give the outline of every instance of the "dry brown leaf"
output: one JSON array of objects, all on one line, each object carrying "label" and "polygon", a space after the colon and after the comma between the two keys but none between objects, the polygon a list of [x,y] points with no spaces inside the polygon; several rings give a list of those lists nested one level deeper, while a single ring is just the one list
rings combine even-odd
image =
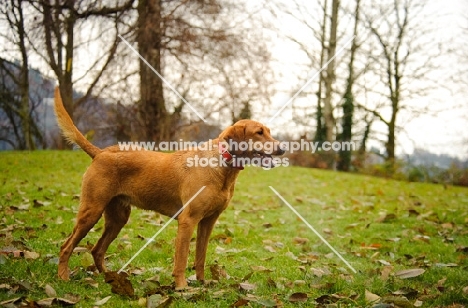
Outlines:
[{"label": "dry brown leaf", "polygon": [[172,303],[173,299],[173,297],[169,296],[163,296],[159,294],[154,294],[147,298],[146,308],[160,308],[167,307]]},{"label": "dry brown leaf", "polygon": [[379,301],[381,297],[380,296],[375,294],[371,292],[366,289],[365,292],[365,296],[366,302],[371,303]]},{"label": "dry brown leaf", "polygon": [[36,252],[24,251],[24,258],[26,259],[30,259],[34,260],[39,258],[40,256],[40,254]]},{"label": "dry brown leaf", "polygon": [[271,272],[274,271],[263,266],[251,266],[251,269],[255,272]]},{"label": "dry brown leaf", "polygon": [[269,251],[270,252],[274,253],[277,251],[271,246],[267,246],[269,245],[265,246],[264,245],[265,250]]},{"label": "dry brown leaf", "polygon": [[393,213],[387,213],[389,214],[384,214],[377,219],[376,222],[381,223],[386,223],[394,220],[398,217]]},{"label": "dry brown leaf", "polygon": [[239,284],[240,289],[243,290],[248,291],[255,290],[257,286],[255,284],[247,283],[249,282],[244,282]]},{"label": "dry brown leaf", "polygon": [[294,236],[293,241],[294,244],[303,245],[309,242],[309,239],[307,238],[295,237]]},{"label": "dry brown leaf", "polygon": [[413,305],[406,297],[402,296],[386,296],[381,299],[381,300],[383,303],[392,304],[399,307],[404,308],[411,308],[414,306]]},{"label": "dry brown leaf", "polygon": [[384,266],[381,271],[381,277],[380,275],[381,280],[385,281],[388,280],[390,274],[393,270],[393,266]]},{"label": "dry brown leaf", "polygon": [[42,300],[37,300],[35,303],[41,307],[50,307],[55,304],[56,300],[56,298],[54,297],[49,297],[51,298],[40,299]]},{"label": "dry brown leaf", "polygon": [[401,279],[405,279],[412,278],[422,275],[425,271],[424,269],[418,268],[414,268],[416,269],[412,269],[402,270],[395,273],[395,276]]},{"label": "dry brown leaf", "polygon": [[308,299],[308,295],[305,293],[298,292],[296,293],[291,294],[289,298],[288,299],[289,302],[306,302]]},{"label": "dry brown leaf", "polygon": [[238,307],[247,306],[249,305],[249,301],[247,299],[241,298],[243,299],[240,299],[233,304],[232,305],[231,307]]},{"label": "dry brown leaf", "polygon": [[215,264],[210,266],[211,276],[212,274],[212,279],[217,280],[221,280],[221,278],[228,278],[228,276],[224,267],[217,264]]},{"label": "dry brown leaf", "polygon": [[99,306],[101,306],[108,302],[109,300],[112,296],[108,296],[106,297],[96,301],[94,304],[94,305]]},{"label": "dry brown leaf", "polygon": [[111,284],[112,288],[111,289],[112,292],[121,295],[134,296],[134,291],[133,286],[132,286],[130,281],[126,278],[129,276],[125,273],[120,273],[112,271],[104,273],[105,277],[105,282]]},{"label": "dry brown leaf", "polygon": [[46,292],[47,296],[52,297],[57,297],[57,294],[54,288],[48,284],[46,284],[45,289],[45,294]]},{"label": "dry brown leaf", "polygon": [[98,288],[99,285],[98,282],[97,282],[93,279],[89,277],[88,277],[84,279],[85,283],[86,283],[90,286],[95,287],[93,288]]}]

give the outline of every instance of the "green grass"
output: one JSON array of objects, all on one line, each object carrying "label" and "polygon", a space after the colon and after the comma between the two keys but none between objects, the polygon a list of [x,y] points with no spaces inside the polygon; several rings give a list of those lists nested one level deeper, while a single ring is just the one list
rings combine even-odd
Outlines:
[{"label": "green grass", "polygon": [[[210,267],[220,265],[227,274],[205,287],[194,282],[188,292],[178,293],[168,289],[158,289],[173,299],[171,307],[228,307],[245,297],[253,307],[281,305],[285,307],[323,305],[334,302],[339,307],[372,306],[365,298],[365,290],[382,297],[385,302],[411,306],[413,302],[426,308],[468,304],[468,189],[448,186],[402,182],[351,174],[293,167],[265,170],[251,167],[241,172],[231,204],[221,217],[212,235],[207,258],[206,279],[211,279]],[[76,273],[68,283],[57,279],[57,257],[60,245],[71,231],[78,206],[81,177],[91,160],[81,151],[43,151],[39,152],[0,152],[0,302],[20,297],[22,302],[36,301],[49,297],[45,290],[46,285],[52,286],[60,299],[79,294],[78,307],[93,307],[98,300],[112,296],[103,306],[122,307],[138,307],[148,295],[148,289],[170,285],[176,226],[174,221],[127,269],[136,294],[133,298],[112,293],[110,285],[105,283],[103,276],[87,268],[87,253],[74,253],[69,264]],[[160,223],[168,218],[134,208],[130,221],[108,251],[108,269],[117,270],[160,228]],[[358,270],[354,275],[268,187],[273,187]],[[101,220],[79,246],[90,247],[99,238],[102,227]],[[402,269],[424,268],[424,275],[402,280],[394,274]],[[307,293],[307,302],[289,302],[292,293]],[[401,303],[402,295],[391,295],[401,290],[408,292],[409,304]],[[241,290],[239,283],[248,283],[256,287],[252,290]],[[40,256],[18,254],[13,251],[37,252]],[[158,276],[158,283],[151,285],[146,279]],[[193,262],[193,245],[189,263]],[[186,276],[195,274],[189,268]],[[388,269],[388,277],[381,276]]]}]

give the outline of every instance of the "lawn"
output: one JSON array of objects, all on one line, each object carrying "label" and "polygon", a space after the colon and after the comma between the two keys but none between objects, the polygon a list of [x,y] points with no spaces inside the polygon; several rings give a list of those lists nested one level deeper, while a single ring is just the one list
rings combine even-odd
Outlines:
[{"label": "lawn", "polygon": [[[79,202],[81,177],[91,160],[81,151],[42,151],[38,152],[2,152],[0,158],[0,304],[6,307],[43,307],[68,304],[80,307],[165,307],[225,307],[236,306],[269,307],[324,306],[335,307],[462,307],[468,305],[468,189],[443,185],[401,182],[359,175],[293,167],[283,167],[267,171],[254,167],[246,168],[239,177],[234,198],[214,228],[207,256],[207,281],[204,286],[192,280],[189,288],[180,293],[173,290],[171,273],[177,222],[172,222],[126,269],[132,290],[111,290],[113,286],[94,270],[89,250],[99,237],[102,230],[102,221],[87,235],[71,258],[72,278],[68,283],[57,279],[57,258],[60,246],[72,229]],[[107,256],[108,269],[118,271],[169,218],[134,208],[129,222],[109,249]],[[356,274],[326,246],[282,201],[268,186],[272,187],[293,207],[356,269]],[[195,273],[188,268],[187,278]]]}]

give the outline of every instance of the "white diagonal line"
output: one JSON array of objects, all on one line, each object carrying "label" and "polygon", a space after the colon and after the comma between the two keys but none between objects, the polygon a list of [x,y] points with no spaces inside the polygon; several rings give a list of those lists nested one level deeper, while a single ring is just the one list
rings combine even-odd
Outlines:
[{"label": "white diagonal line", "polygon": [[267,124],[269,124],[287,107],[304,89],[322,72],[330,63],[332,61],[344,50],[344,48],[357,36],[355,35],[348,40],[346,42],[332,57],[332,58],[327,61],[321,68],[321,69],[314,74],[293,96],[268,120]]},{"label": "white diagonal line", "polygon": [[155,69],[150,64],[147,60],[143,58],[135,48],[126,40],[119,34],[119,38],[136,54],[137,54],[140,59],[161,79],[184,103],[188,105],[191,110],[204,122],[206,122],[206,121],[196,110],[172,85]]},{"label": "white diagonal line", "polygon": [[268,187],[287,205],[304,223],[322,240],[339,258],[353,271],[351,272],[357,273],[357,271],[342,257],[340,253],[331,246],[326,239],[322,237],[320,233],[316,231],[314,227],[307,222],[294,208],[271,186]]},{"label": "white diagonal line", "polygon": [[174,214],[156,233],[153,237],[152,237],[132,256],[128,262],[123,265],[121,269],[116,273],[118,273],[122,272],[144,249],[169,225],[193,200],[204,190],[206,186],[202,186],[198,192],[187,201],[185,205]]}]

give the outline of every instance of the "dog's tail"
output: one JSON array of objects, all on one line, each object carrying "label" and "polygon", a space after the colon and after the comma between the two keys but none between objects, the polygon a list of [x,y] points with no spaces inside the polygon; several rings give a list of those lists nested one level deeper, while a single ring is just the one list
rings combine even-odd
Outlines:
[{"label": "dog's tail", "polygon": [[59,89],[57,86],[55,89],[55,100],[54,107],[57,120],[59,126],[65,139],[71,143],[74,143],[81,147],[91,158],[93,158],[102,151],[102,150],[90,143],[77,128],[74,124],[72,120],[66,110],[63,104]]}]

